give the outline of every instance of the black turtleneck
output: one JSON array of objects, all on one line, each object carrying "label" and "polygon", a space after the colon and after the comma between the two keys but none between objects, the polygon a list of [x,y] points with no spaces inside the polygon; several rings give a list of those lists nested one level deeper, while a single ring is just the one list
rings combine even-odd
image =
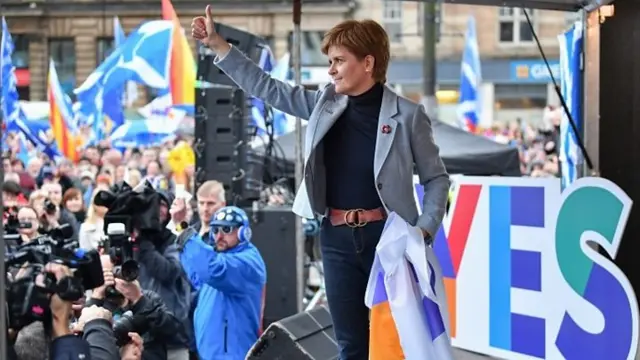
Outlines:
[{"label": "black turtleneck", "polygon": [[327,207],[345,210],[352,209],[374,209],[382,206],[375,186],[374,169],[375,146],[378,130],[378,120],[382,101],[384,86],[378,83],[364,93],[357,96],[349,96],[348,105],[344,112],[335,123],[324,138],[324,158],[326,169],[327,197]]}]

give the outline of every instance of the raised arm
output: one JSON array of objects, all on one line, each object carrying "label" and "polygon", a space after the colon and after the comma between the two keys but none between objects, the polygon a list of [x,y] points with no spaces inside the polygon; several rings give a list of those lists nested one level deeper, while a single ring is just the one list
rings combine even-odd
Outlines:
[{"label": "raised arm", "polygon": [[211,8],[209,4],[206,8],[206,17],[195,17],[192,22],[192,36],[217,54],[214,64],[229,76],[238,86],[251,95],[260,99],[279,110],[294,116],[308,120],[321,94],[321,90],[315,91],[310,91],[301,86],[292,86],[286,83],[274,79],[257,65],[238,50],[230,45],[223,37],[216,33]]},{"label": "raised arm", "polygon": [[313,91],[307,90],[302,86],[293,86],[281,81],[274,79],[240,51],[236,48],[231,46],[226,54],[217,56],[214,63],[217,66],[233,80],[238,86],[251,95],[262,100],[275,108],[288,114],[308,120],[321,94],[321,90]]}]

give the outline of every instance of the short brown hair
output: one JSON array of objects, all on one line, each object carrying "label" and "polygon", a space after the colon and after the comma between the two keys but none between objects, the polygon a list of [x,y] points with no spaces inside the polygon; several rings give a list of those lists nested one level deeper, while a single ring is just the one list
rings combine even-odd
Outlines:
[{"label": "short brown hair", "polygon": [[370,54],[375,60],[373,71],[373,77],[376,82],[386,83],[386,75],[390,59],[390,48],[388,35],[382,26],[373,20],[346,20],[333,27],[324,36],[321,50],[326,56],[330,47],[335,46],[344,47],[358,58],[363,59]]},{"label": "short brown hair", "polygon": [[61,205],[66,208],[66,203],[70,200],[77,198],[81,198],[82,200],[82,193],[76,188],[70,188],[64,193]]}]

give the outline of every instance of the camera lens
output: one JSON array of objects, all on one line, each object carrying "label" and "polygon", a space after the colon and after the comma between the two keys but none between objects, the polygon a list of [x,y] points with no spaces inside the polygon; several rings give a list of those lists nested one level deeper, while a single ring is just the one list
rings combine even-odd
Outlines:
[{"label": "camera lens", "polygon": [[113,332],[116,339],[116,343],[119,348],[129,343],[130,339],[128,333],[136,331],[132,313],[128,311],[121,316],[114,324],[113,328]]},{"label": "camera lens", "polygon": [[129,282],[137,279],[139,274],[139,266],[136,260],[125,260],[121,266],[121,269],[120,274],[122,279]]}]

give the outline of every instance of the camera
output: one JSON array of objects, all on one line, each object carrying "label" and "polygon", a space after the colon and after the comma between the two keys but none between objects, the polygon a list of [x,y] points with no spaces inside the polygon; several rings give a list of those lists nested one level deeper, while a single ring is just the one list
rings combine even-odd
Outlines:
[{"label": "camera", "polygon": [[44,201],[44,208],[45,212],[49,215],[55,215],[57,208],[56,204],[52,202],[49,198],[46,198]]},{"label": "camera", "polygon": [[147,180],[134,189],[126,183],[122,182],[115,185],[108,191],[99,191],[94,199],[94,204],[98,206],[105,206],[108,210],[105,216],[104,231],[108,234],[108,226],[112,223],[121,223],[125,225],[125,231],[132,235],[135,230],[137,234],[149,232],[159,232],[163,227],[161,223],[158,209],[160,205],[160,194],[156,192]]},{"label": "camera", "polygon": [[149,330],[149,324],[145,317],[140,316],[136,316],[130,311],[126,311],[121,317],[114,322],[113,331],[117,346],[121,347],[130,342],[129,333],[134,332],[143,335]]},{"label": "camera", "polygon": [[[91,289],[101,286],[104,282],[99,255],[96,251],[85,252],[81,249],[77,249],[77,243],[69,240],[69,233],[73,232],[68,225],[64,225],[23,245],[19,245],[5,257],[5,268],[22,267],[26,264],[32,271],[27,275],[13,282],[9,282],[6,290],[7,294],[8,323],[10,328],[17,330],[35,321],[44,321],[50,318],[49,302],[51,294],[56,294],[65,301],[75,301],[83,297],[85,289]],[[61,264],[74,269],[73,275],[64,278],[57,281],[53,275],[43,272],[45,265],[52,262]],[[41,281],[35,282],[39,276],[43,277]]]},{"label": "camera", "polygon": [[108,245],[106,249],[116,269],[114,275],[119,277],[126,281],[130,282],[136,280],[139,274],[139,265],[133,256],[133,249],[134,243],[129,233],[127,232],[125,224],[121,223],[110,223],[107,228],[108,240]]}]

